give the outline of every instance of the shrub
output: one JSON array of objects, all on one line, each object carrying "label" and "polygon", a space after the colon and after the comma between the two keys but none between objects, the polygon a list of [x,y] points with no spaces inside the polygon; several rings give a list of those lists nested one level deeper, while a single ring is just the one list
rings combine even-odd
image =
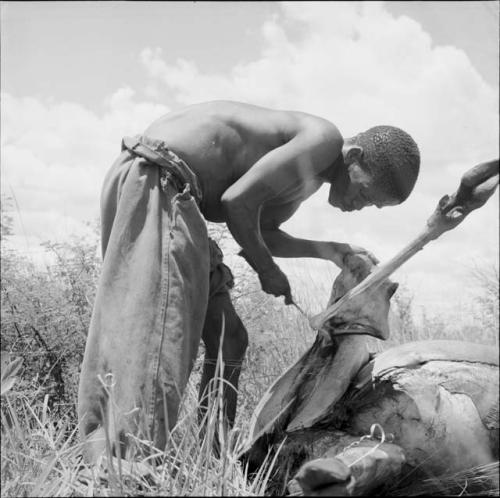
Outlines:
[{"label": "shrub", "polygon": [[46,250],[53,256],[55,262],[45,270],[34,265],[29,258],[7,248],[2,251],[1,306],[2,321],[1,326],[2,349],[22,358],[25,368],[22,382],[19,388],[37,391],[41,399],[48,393],[52,403],[57,405],[60,410],[73,410],[76,398],[79,368],[82,360],[99,267],[99,260],[96,254],[97,240],[86,240],[82,238],[74,238],[64,243],[45,243]]}]

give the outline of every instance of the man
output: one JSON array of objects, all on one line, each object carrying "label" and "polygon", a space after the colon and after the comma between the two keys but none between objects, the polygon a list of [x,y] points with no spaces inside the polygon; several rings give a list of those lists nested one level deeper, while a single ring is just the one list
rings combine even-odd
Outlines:
[{"label": "man", "polygon": [[[123,139],[122,154],[106,176],[102,196],[102,233],[104,260],[82,368],[79,396],[80,429],[87,438],[91,458],[103,449],[104,432],[111,441],[126,443],[126,432],[144,434],[162,449],[177,418],[178,405],[194,361],[201,335],[207,347],[201,391],[212,376],[222,330],[223,338],[224,377],[236,387],[248,336],[228,297],[233,279],[214,243],[209,242],[204,221],[225,222],[251,267],[257,272],[263,290],[275,296],[284,296],[286,305],[293,303],[289,282],[272,257],[315,257],[328,259],[340,266],[345,255],[362,250],[345,243],[311,241],[292,237],[278,228],[324,183],[331,184],[328,202],[346,212],[372,205],[379,207],[400,204],[410,195],[418,175],[420,158],[417,145],[407,133],[395,127],[376,127],[349,139],[344,139],[337,128],[327,120],[301,112],[273,110],[236,102],[216,101],[190,106],[169,114],[154,122],[141,137]],[[237,402],[235,390],[225,390],[228,420],[233,420]]]}]

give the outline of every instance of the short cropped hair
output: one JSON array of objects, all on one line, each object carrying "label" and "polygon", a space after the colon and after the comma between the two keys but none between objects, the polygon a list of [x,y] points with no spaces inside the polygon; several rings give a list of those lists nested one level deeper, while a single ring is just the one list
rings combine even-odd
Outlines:
[{"label": "short cropped hair", "polygon": [[416,182],[418,176],[420,163],[420,154],[417,144],[409,134],[397,127],[383,125],[373,127],[353,137],[352,143],[361,146],[363,150],[363,163],[374,177],[376,185],[393,198],[401,203],[408,198]]}]

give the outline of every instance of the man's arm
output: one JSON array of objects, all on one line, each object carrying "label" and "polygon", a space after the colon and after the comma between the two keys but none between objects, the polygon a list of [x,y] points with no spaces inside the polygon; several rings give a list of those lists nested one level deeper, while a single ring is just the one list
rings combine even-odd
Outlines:
[{"label": "man's arm", "polygon": [[273,230],[263,230],[262,235],[267,246],[273,256],[287,258],[316,258],[328,260],[334,262],[338,267],[343,268],[343,259],[345,255],[355,252],[356,248],[350,244],[327,241],[317,241],[293,237],[279,229]]},{"label": "man's arm", "polygon": [[[242,248],[249,263],[261,276],[276,273],[280,271],[273,259],[260,230],[260,213],[264,203],[280,199],[280,194],[302,185],[304,181],[314,177],[333,163],[340,153],[343,142],[339,132],[333,127],[329,128],[317,126],[299,133],[286,144],[271,151],[254,164],[250,170],[225,191],[221,199],[224,210],[226,223],[233,236]],[[280,292],[274,295],[284,295]]]},{"label": "man's arm", "polygon": [[[328,260],[334,262],[341,270],[344,266],[343,261],[345,256],[349,254],[361,253],[369,256],[375,264],[379,263],[378,259],[368,251],[360,247],[345,243],[339,243],[331,241],[316,241],[294,237],[277,228],[275,229],[263,229],[261,233],[266,245],[269,249],[273,257],[292,258],[314,258]],[[240,251],[239,255],[247,259],[244,251]]]}]

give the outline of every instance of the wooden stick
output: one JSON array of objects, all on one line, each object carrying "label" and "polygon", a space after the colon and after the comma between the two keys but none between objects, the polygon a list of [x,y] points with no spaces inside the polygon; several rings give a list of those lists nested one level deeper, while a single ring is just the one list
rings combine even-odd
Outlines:
[{"label": "wooden stick", "polygon": [[368,290],[373,290],[377,287],[398,268],[426,245],[426,244],[441,234],[435,235],[434,231],[427,229],[417,237],[390,260],[384,264],[380,266],[355,287],[349,291],[331,306],[321,313],[311,318],[310,323],[312,328],[318,330],[322,327],[324,323],[332,317],[343,307],[346,302]]},{"label": "wooden stick", "polygon": [[[458,191],[451,197],[447,195],[440,200],[437,207],[432,215],[428,220],[426,229],[391,259],[377,268],[361,282],[323,312],[311,318],[310,323],[312,328],[318,330],[343,307],[345,303],[365,292],[372,291],[377,287],[398,268],[426,245],[430,241],[436,239],[443,233],[456,227],[473,210],[483,205],[494,192],[498,184],[498,159],[477,166],[466,172],[462,178]],[[467,188],[464,192],[463,185],[467,182]]]}]

